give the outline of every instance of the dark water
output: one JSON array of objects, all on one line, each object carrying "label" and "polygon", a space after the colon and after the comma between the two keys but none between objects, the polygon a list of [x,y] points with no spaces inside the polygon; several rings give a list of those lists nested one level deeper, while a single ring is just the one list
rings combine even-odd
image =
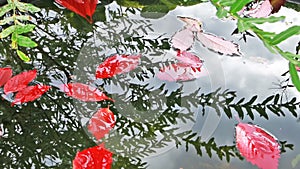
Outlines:
[{"label": "dark water", "polygon": [[[278,55],[270,53],[257,38],[247,37],[247,43],[240,40],[241,36],[231,34],[235,27],[234,21],[217,19],[214,8],[208,3],[185,7],[178,7],[166,13],[149,13],[132,8],[121,7],[116,3],[104,2],[96,8],[95,25],[90,25],[83,19],[69,11],[60,9],[50,1],[34,1],[38,6],[42,7],[42,12],[34,16],[33,22],[37,24],[36,31],[30,35],[40,45],[36,48],[28,51],[32,60],[29,64],[19,60],[10,46],[9,40],[4,39],[0,45],[0,67],[11,66],[16,74],[25,70],[38,69],[38,75],[35,82],[53,85],[52,89],[36,101],[12,108],[8,100],[1,100],[0,109],[0,126],[4,134],[0,141],[0,168],[71,168],[73,159],[77,152],[97,144],[86,130],[86,124],[90,117],[101,107],[110,107],[117,119],[116,126],[103,141],[108,149],[114,153],[114,161],[113,168],[124,168],[177,169],[181,168],[222,169],[229,168],[246,169],[257,168],[241,157],[235,147],[234,138],[235,126],[238,122],[236,115],[243,121],[259,125],[277,137],[282,145],[281,157],[279,161],[279,168],[292,168],[292,162],[300,152],[299,145],[299,94],[293,87],[287,87],[289,75],[280,76],[288,70],[288,62]],[[242,57],[233,57],[216,54],[196,42],[191,50],[204,60],[203,76],[195,80],[184,82],[168,82],[160,80],[155,76],[161,67],[175,62],[174,57],[176,52],[170,47],[169,38],[183,27],[183,23],[176,19],[177,15],[193,17],[201,20],[205,31],[221,36],[240,45]],[[110,79],[97,80],[93,77],[96,67],[109,56],[116,53],[121,54],[142,53],[141,63],[138,68],[129,73],[116,76]],[[105,91],[115,102],[86,103],[70,98],[57,88],[61,83],[79,82],[93,85]],[[286,21],[274,25],[266,24],[264,28],[278,33],[287,27],[300,24],[299,12],[285,7],[277,15],[287,15]],[[280,45],[284,50],[295,51],[300,36],[295,36]],[[278,103],[264,101],[272,95],[280,98]],[[269,110],[272,105],[280,109],[275,113]],[[245,104],[252,98],[257,96],[255,102],[249,105]],[[244,102],[237,102],[244,97]],[[300,168],[299,163],[294,168]]]}]

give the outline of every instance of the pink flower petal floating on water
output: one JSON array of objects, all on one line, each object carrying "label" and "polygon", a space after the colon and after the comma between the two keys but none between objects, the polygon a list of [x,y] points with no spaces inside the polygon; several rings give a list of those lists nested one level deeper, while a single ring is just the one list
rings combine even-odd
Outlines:
[{"label": "pink flower petal floating on water", "polygon": [[138,65],[139,64],[141,55],[115,55],[111,57],[110,57],[104,61],[104,62],[99,65],[96,71],[95,77],[98,78],[108,78],[112,77],[117,74],[127,73],[128,72],[136,68]]},{"label": "pink flower petal floating on water", "polygon": [[91,23],[93,22],[92,17],[96,9],[96,8],[98,1],[99,0],[55,0],[55,2],[61,5],[78,14],[83,17],[88,21]]},{"label": "pink flower petal floating on water", "polygon": [[99,140],[109,133],[109,132],[114,126],[116,121],[113,112],[108,108],[101,108],[93,115],[89,122],[88,127],[88,131],[93,134],[94,137],[98,140]]},{"label": "pink flower petal floating on water", "polygon": [[93,101],[94,102],[98,101],[109,100],[114,101],[114,100],[108,97],[102,92],[96,88],[95,87],[80,83],[67,83],[69,84],[64,84],[60,86],[60,89],[64,92],[69,96],[82,101],[89,102]]},{"label": "pink flower petal floating on water", "polygon": [[280,156],[280,146],[275,137],[271,135],[263,129],[255,125],[247,124],[243,123],[239,123],[236,127],[236,145],[242,156],[243,156],[247,159],[246,160],[257,166],[261,169],[278,169],[278,163]]},{"label": "pink flower petal floating on water", "polygon": [[196,67],[186,64],[182,63],[178,63],[176,64],[172,64],[161,69],[159,73],[158,71],[157,77],[162,80],[171,81],[169,82],[180,81],[187,81],[195,79],[200,77],[204,75],[203,71],[202,73],[201,71],[201,67]]},{"label": "pink flower petal floating on water", "polygon": [[176,59],[180,61],[182,63],[192,66],[197,67],[201,67],[203,63],[203,61],[197,56],[192,53],[191,53],[187,51],[182,51],[178,50],[176,57]]},{"label": "pink flower petal floating on water", "polygon": [[270,15],[273,9],[273,8],[269,0],[265,0],[258,8],[254,13],[249,13],[249,16],[255,18],[257,18],[266,17]]},{"label": "pink flower petal floating on water", "polygon": [[0,87],[1,87],[11,78],[12,74],[12,69],[8,67],[4,68],[0,68]]},{"label": "pink flower petal floating on water", "polygon": [[29,86],[23,89],[17,93],[13,102],[12,105],[16,104],[20,104],[36,100],[37,99],[43,95],[46,92],[50,89],[50,86],[45,85],[41,85],[40,84],[33,86]]},{"label": "pink flower petal floating on water", "polygon": [[73,169],[110,169],[113,162],[113,157],[112,159],[113,153],[106,149],[105,149],[103,145],[96,145],[98,146],[91,147],[86,149],[82,151],[77,153],[76,156],[73,161]]},{"label": "pink flower petal floating on water", "polygon": [[232,42],[228,41],[227,41],[224,39],[211,34],[206,33],[202,32],[198,32],[197,34],[197,38],[203,45],[204,46],[212,50],[222,54],[229,55],[240,55],[239,48],[238,50],[238,45]]},{"label": "pink flower petal floating on water", "polygon": [[7,94],[19,91],[27,87],[30,82],[34,79],[36,78],[37,70],[31,70],[29,71],[20,73],[20,74],[14,76],[10,79],[7,82],[4,86],[4,92]]},{"label": "pink flower petal floating on water", "polygon": [[202,27],[201,29],[202,24],[199,20],[189,17],[187,17],[177,16],[178,19],[186,23],[186,26],[185,27],[192,31],[196,32],[198,31],[202,31]]},{"label": "pink flower petal floating on water", "polygon": [[185,51],[189,49],[193,45],[195,37],[194,33],[189,28],[185,28],[176,33],[174,35],[171,39],[172,46],[176,49],[178,49],[182,51]]}]

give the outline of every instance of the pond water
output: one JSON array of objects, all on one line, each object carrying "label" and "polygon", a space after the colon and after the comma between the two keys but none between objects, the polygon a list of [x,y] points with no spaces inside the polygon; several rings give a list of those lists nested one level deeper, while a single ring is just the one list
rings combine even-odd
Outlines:
[{"label": "pond water", "polygon": [[[216,10],[209,2],[188,6],[179,6],[167,13],[149,13],[122,6],[115,2],[102,1],[98,6],[94,17],[95,23],[91,25],[79,16],[67,10],[61,9],[51,1],[37,1],[33,2],[43,10],[34,16],[32,22],[38,25],[30,36],[38,43],[38,47],[27,51],[32,59],[31,63],[25,63],[18,58],[10,47],[10,41],[4,38],[0,46],[0,67],[11,67],[15,74],[28,70],[37,69],[39,74],[33,83],[43,83],[53,86],[48,92],[36,101],[12,107],[9,98],[1,100],[0,109],[0,128],[4,135],[0,139],[0,168],[71,168],[73,159],[78,151],[99,144],[87,130],[88,121],[99,108],[109,107],[115,115],[117,121],[115,126],[105,138],[101,140],[114,155],[112,168],[185,169],[199,168],[204,169],[250,169],[258,168],[240,156],[235,146],[235,126],[239,123],[237,117],[244,123],[250,122],[264,128],[275,136],[281,144],[281,156],[279,160],[279,168],[300,168],[300,164],[295,160],[300,153],[299,142],[300,142],[299,131],[300,94],[294,87],[290,87],[289,74],[283,75],[288,69],[288,61],[276,54],[271,53],[257,37],[247,36],[247,42],[241,40],[242,35],[230,35],[236,27],[235,20],[220,20],[215,16]],[[197,40],[190,50],[204,61],[201,76],[194,80],[174,82],[160,80],[156,75],[162,67],[174,63],[176,52],[171,46],[170,39],[175,33],[184,27],[184,23],[177,19],[177,16],[185,16],[199,19],[203,24],[203,30],[239,44],[242,57],[221,55],[205,48]],[[95,71],[98,65],[113,54],[141,54],[141,62],[137,68],[130,72],[107,79],[95,79]],[[78,82],[92,85],[102,90],[115,101],[83,102],[69,97],[59,89],[60,84]],[[261,27],[275,32],[279,32],[293,25],[300,25],[299,5],[293,4],[292,8],[283,7],[275,16],[287,16],[283,22],[262,25]],[[281,49],[295,52],[300,36],[295,36],[280,44]],[[279,102],[267,101],[270,96],[279,97]],[[257,96],[256,100],[247,106],[246,102]],[[274,112],[269,108],[273,106],[281,109]],[[4,95],[1,87],[0,94]],[[242,98],[246,99],[239,103]]]}]

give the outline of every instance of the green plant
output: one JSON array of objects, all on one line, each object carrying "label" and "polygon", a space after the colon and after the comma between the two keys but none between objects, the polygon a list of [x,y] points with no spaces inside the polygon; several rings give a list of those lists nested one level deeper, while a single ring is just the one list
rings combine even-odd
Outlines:
[{"label": "green plant", "polygon": [[259,18],[241,17],[238,13],[243,7],[253,0],[211,0],[211,3],[218,9],[216,14],[219,18],[232,17],[236,19],[237,23],[238,31],[241,32],[251,31],[258,37],[271,52],[279,54],[290,62],[290,73],[292,81],[299,92],[300,90],[300,81],[295,67],[300,65],[300,55],[293,53],[289,51],[284,51],[278,46],[280,43],[293,36],[300,34],[300,25],[293,26],[277,34],[273,32],[269,32],[261,29],[257,27],[257,25],[267,23],[267,22],[272,23],[278,22],[284,20],[285,17],[283,16],[278,17],[272,16],[265,18]]},{"label": "green plant", "polygon": [[[20,50],[19,51],[19,46],[27,48],[33,48],[37,46],[37,42],[36,44],[31,38],[23,35],[30,32],[34,31],[35,25],[33,24],[29,24],[26,22],[31,20],[31,17],[27,14],[25,13],[29,12],[33,13],[41,11],[40,10],[40,8],[28,3],[19,2],[19,0],[7,0],[8,4],[5,5],[0,8],[0,17],[2,17],[6,15],[1,21],[0,19],[0,26],[3,26],[10,25],[1,31],[0,35],[0,39],[6,38],[10,36],[11,38],[11,45],[12,49],[16,50],[17,55],[24,61],[26,62],[30,61],[30,59],[25,53]],[[12,12],[13,13],[9,14],[11,10]]]}]

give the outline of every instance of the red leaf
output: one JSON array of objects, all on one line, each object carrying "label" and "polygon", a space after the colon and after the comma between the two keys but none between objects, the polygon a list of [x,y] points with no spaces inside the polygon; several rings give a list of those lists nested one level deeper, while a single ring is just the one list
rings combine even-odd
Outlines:
[{"label": "red leaf", "polygon": [[128,72],[134,69],[138,66],[140,59],[141,55],[114,55],[114,56],[107,58],[104,62],[99,65],[96,71],[96,78],[109,78],[117,74],[120,74]]},{"label": "red leaf", "polygon": [[182,63],[178,63],[176,64],[172,64],[161,69],[157,76],[159,79],[168,81],[172,82],[177,81],[186,81],[195,79],[200,77],[204,75],[204,73],[202,73],[200,67],[196,67],[186,64]]},{"label": "red leaf", "polygon": [[199,57],[189,52],[185,51],[178,51],[177,56],[176,54],[176,59],[185,64],[196,67],[200,67],[202,66],[203,62]]},{"label": "red leaf", "polygon": [[174,35],[171,39],[172,46],[176,49],[178,49],[182,51],[185,51],[189,49],[193,45],[194,41],[194,34],[192,30],[188,28],[185,28],[174,34]]},{"label": "red leaf", "polygon": [[88,129],[89,133],[90,131],[96,139],[99,140],[105,136],[114,126],[116,121],[113,113],[109,108],[101,108],[93,115],[89,122]]},{"label": "red leaf", "polygon": [[85,84],[79,83],[67,83],[69,84],[64,84],[60,87],[62,91],[64,91],[67,95],[80,100],[88,102],[89,101],[98,101],[109,100],[114,101],[114,100],[108,97],[102,92],[96,88]]},{"label": "red leaf", "polygon": [[242,156],[244,156],[246,159],[248,161],[262,169],[277,169],[278,167],[278,161],[280,157],[280,146],[276,138],[261,128],[255,125],[240,123],[239,123],[236,128],[236,145],[240,152]]},{"label": "red leaf", "polygon": [[7,94],[14,92],[20,91],[21,90],[27,87],[28,83],[32,81],[36,76],[37,70],[31,70],[29,71],[20,73],[20,74],[14,76],[10,79],[7,82],[4,86],[4,92]]},{"label": "red leaf", "polygon": [[212,50],[222,54],[229,55],[240,55],[239,48],[238,50],[238,45],[233,43],[234,42],[227,41],[222,38],[218,37],[214,35],[201,32],[198,32],[197,35],[197,39],[206,47]]},{"label": "red leaf", "polygon": [[0,68],[0,87],[1,87],[11,78],[12,74],[12,69],[7,67],[8,68]]},{"label": "red leaf", "polygon": [[112,157],[113,153],[103,147],[103,145],[100,145],[89,148],[77,153],[76,156],[73,161],[73,169],[110,169],[113,161]]},{"label": "red leaf", "polygon": [[184,26],[192,31],[196,32],[198,31],[202,31],[202,27],[201,29],[202,23],[198,20],[193,18],[187,17],[178,16],[176,17],[187,24],[188,25]]},{"label": "red leaf", "polygon": [[41,85],[40,84],[33,86],[29,86],[25,88],[17,93],[13,102],[12,105],[17,104],[19,104],[27,102],[33,101],[40,97],[46,92],[50,89],[50,86],[45,85]]},{"label": "red leaf", "polygon": [[98,1],[99,0],[56,0],[54,1],[61,5],[78,14],[83,17],[88,21],[91,23],[93,22],[92,17],[95,11]]}]

